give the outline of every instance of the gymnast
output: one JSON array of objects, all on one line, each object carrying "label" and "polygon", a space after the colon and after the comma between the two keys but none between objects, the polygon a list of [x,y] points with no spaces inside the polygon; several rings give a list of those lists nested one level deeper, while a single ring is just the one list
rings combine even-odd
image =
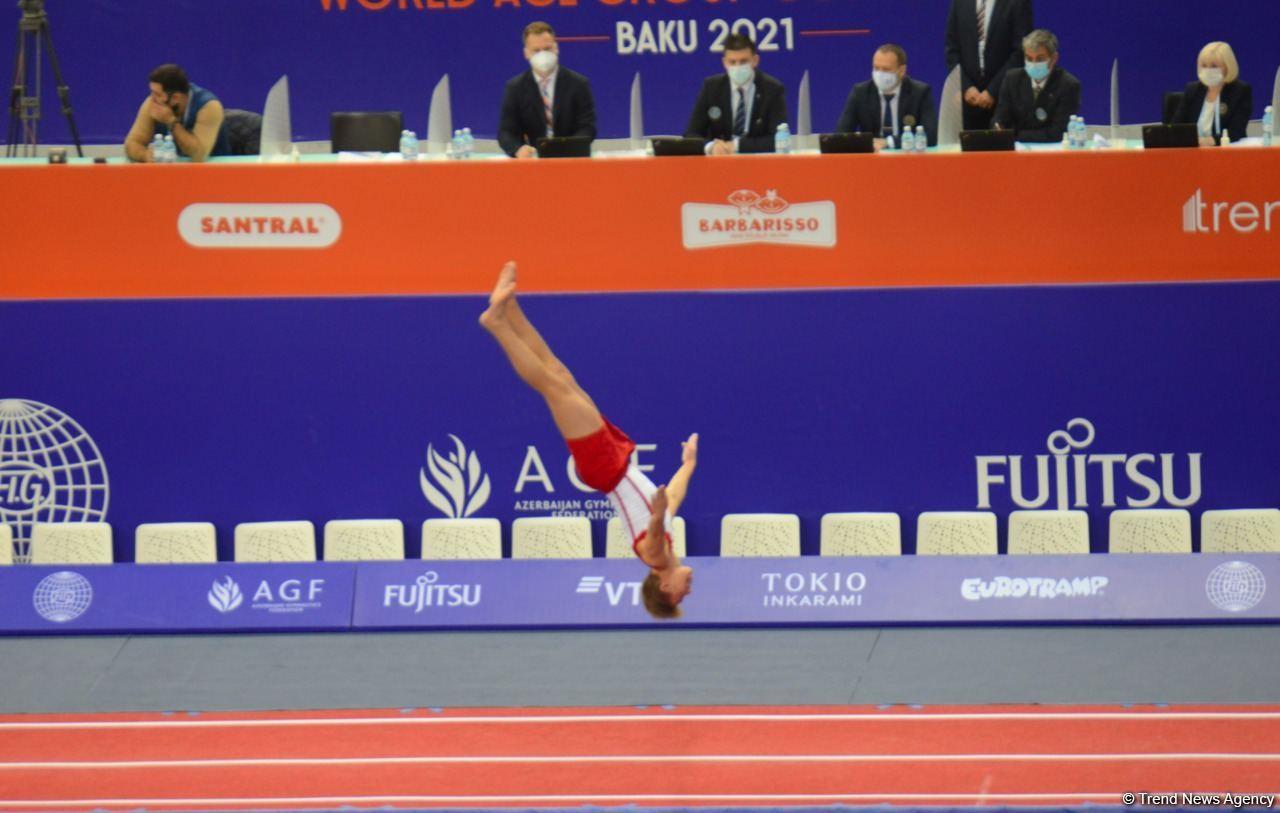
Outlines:
[{"label": "gymnast", "polygon": [[650,570],[640,589],[646,608],[654,618],[671,619],[681,616],[680,602],[692,591],[692,568],[683,565],[673,549],[669,528],[685,496],[697,459],[698,434],[692,434],[682,445],[682,463],[667,485],[656,487],[632,461],[635,444],[627,435],[603,417],[595,404],[525,316],[517,300],[516,262],[509,262],[502,268],[486,309],[478,321],[495,338],[520,378],[544,398],[555,424],[566,441],[582,483],[607,495],[632,543],[634,553]]}]

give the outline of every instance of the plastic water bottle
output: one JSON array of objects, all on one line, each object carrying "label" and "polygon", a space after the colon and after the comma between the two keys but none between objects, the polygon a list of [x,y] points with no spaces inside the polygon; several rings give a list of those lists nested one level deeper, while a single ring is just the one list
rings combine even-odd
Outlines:
[{"label": "plastic water bottle", "polygon": [[1262,122],[1262,146],[1268,147],[1273,146],[1275,126],[1275,111],[1273,106],[1266,106]]},{"label": "plastic water bottle", "polygon": [[1076,145],[1078,149],[1083,149],[1087,147],[1088,136],[1087,131],[1086,122],[1083,116],[1077,116],[1077,143]]},{"label": "plastic water bottle", "polygon": [[463,158],[463,143],[462,130],[458,129],[453,132],[450,148],[450,159],[459,160]]},{"label": "plastic water bottle", "polygon": [[164,139],[163,148],[163,152],[164,156],[163,163],[167,163],[171,164],[177,162],[178,158],[176,146],[172,135],[166,135]]},{"label": "plastic water bottle", "polygon": [[893,135],[888,135],[885,139],[885,144],[884,149],[890,151],[895,150],[895,141]]},{"label": "plastic water bottle", "polygon": [[462,130],[463,144],[463,159],[472,159],[474,151],[475,140],[469,127]]},{"label": "plastic water bottle", "polygon": [[407,129],[402,131],[400,143],[400,152],[403,160],[410,161],[417,160],[419,153],[419,143],[415,132]]},{"label": "plastic water bottle", "polygon": [[791,150],[791,136],[788,124],[784,122],[777,127],[775,137],[775,153],[782,155],[790,154]]},{"label": "plastic water bottle", "polygon": [[163,148],[163,136],[157,132],[149,146],[149,160],[154,163],[162,160],[161,156],[161,152]]},{"label": "plastic water bottle", "polygon": [[904,127],[901,137],[901,148],[904,153],[915,153],[915,138],[911,128]]},{"label": "plastic water bottle", "polygon": [[915,133],[915,151],[922,154],[926,152],[928,148],[928,143],[926,131],[922,125],[917,125]]}]

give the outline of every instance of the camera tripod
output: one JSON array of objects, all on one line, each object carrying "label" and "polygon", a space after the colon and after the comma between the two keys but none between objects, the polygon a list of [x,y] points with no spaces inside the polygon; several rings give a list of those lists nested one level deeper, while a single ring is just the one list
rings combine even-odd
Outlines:
[{"label": "camera tripod", "polygon": [[9,108],[10,118],[6,157],[34,157],[38,143],[38,126],[41,115],[41,93],[40,68],[42,48],[48,52],[63,113],[67,119],[71,135],[78,155],[83,157],[83,151],[70,102],[68,86],[64,82],[50,32],[43,0],[18,0],[18,8],[23,12],[18,27],[18,38],[14,77]]}]

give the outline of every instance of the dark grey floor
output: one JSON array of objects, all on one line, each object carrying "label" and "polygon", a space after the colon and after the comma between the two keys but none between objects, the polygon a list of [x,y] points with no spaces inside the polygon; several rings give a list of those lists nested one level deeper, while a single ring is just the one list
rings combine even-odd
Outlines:
[{"label": "dark grey floor", "polygon": [[288,635],[0,638],[0,712],[265,709],[676,704],[1243,703],[1280,703],[1280,626],[1227,627],[800,629]]}]

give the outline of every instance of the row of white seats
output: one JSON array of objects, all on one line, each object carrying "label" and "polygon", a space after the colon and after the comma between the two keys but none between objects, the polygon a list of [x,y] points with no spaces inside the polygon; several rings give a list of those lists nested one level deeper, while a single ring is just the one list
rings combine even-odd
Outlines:
[{"label": "row of white seats", "polygon": [[[1110,516],[1110,553],[1191,553],[1191,515],[1184,509],[1114,510]],[[994,555],[998,553],[996,514],[988,512],[925,512],[917,517],[917,555]],[[1016,511],[1009,514],[1009,554],[1089,554],[1088,516],[1084,511]],[[820,551],[822,556],[889,556],[902,554],[900,517],[894,513],[833,513],[822,516]],[[1202,552],[1210,553],[1280,552],[1280,509],[1206,510],[1201,518]],[[787,557],[800,555],[800,519],[795,514],[731,514],[722,518],[720,556]],[[111,529],[108,523],[44,523],[34,525],[30,559],[33,564],[85,564],[113,562]],[[234,544],[236,562],[296,562],[317,560],[315,529],[310,521],[243,523],[235,527]],[[581,517],[517,518],[512,525],[512,558],[592,558],[591,521]],[[403,524],[398,520],[331,520],[323,528],[326,561],[399,560],[405,557]],[[135,538],[136,563],[208,563],[217,561],[215,528],[211,523],[168,523],[138,525]],[[500,522],[495,519],[429,519],[422,524],[422,559],[502,559]],[[611,558],[632,556],[632,549],[616,518],[608,522],[606,555]],[[675,551],[683,557],[686,550],[684,519],[676,518],[672,533]],[[0,524],[0,564],[11,564],[11,532]]]}]

